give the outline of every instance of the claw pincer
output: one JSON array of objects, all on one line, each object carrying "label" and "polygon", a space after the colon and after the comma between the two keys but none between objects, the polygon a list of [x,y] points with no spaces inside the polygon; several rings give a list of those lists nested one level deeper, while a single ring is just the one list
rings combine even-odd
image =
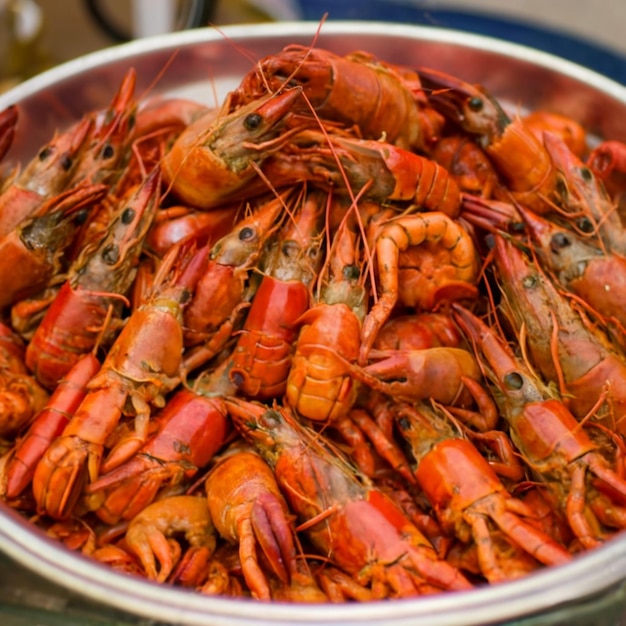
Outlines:
[{"label": "claw pincer", "polygon": [[[459,305],[454,305],[455,318],[474,346],[477,356],[485,364],[487,375],[497,390],[496,398],[502,415],[511,429],[511,436],[534,475],[548,486],[556,507],[565,514],[574,534],[583,546],[589,548],[597,545],[605,539],[607,534],[597,519],[598,513],[611,525],[623,528],[625,523],[618,517],[606,514],[601,509],[621,508],[621,504],[626,496],[626,483],[610,454],[592,439],[592,431],[583,427],[566,407],[533,372],[524,362],[517,358],[505,342],[480,319]],[[610,492],[616,497],[605,496],[599,484],[610,485]]]},{"label": "claw pincer", "polygon": [[245,438],[252,443],[274,471],[278,485],[300,523],[299,529],[305,532],[310,541],[335,564],[361,581],[386,590],[385,595],[400,597],[430,593],[442,589],[458,590],[471,588],[471,584],[456,568],[438,559],[434,549],[423,535],[385,494],[374,487],[330,447],[324,444],[321,436],[300,425],[285,409],[278,407],[270,409],[260,404],[234,399],[226,401],[233,420]]},{"label": "claw pincer", "polygon": [[[188,246],[181,245],[173,249],[162,262],[151,299],[134,311],[110,350],[99,372],[88,384],[88,393],[60,437],[52,443],[37,466],[33,480],[33,490],[39,511],[61,520],[70,515],[87,481],[94,482],[101,471],[108,471],[119,465],[137,451],[146,440],[152,407],[164,406],[164,396],[178,385],[183,351],[182,312],[198,279],[203,254],[191,254]],[[102,459],[106,440],[113,432],[123,414],[134,417],[134,433],[111,450],[103,463]]]}]

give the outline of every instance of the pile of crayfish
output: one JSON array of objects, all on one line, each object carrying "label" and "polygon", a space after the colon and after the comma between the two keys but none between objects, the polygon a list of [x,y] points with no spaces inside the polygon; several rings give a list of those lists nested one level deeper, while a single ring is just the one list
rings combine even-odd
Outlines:
[{"label": "pile of crayfish", "polygon": [[553,112],[512,112],[484,88],[426,67],[403,68],[359,51],[342,57],[323,49],[291,45],[259,62],[217,109],[183,99],[136,98],[134,70],[129,70],[107,109],[93,111],[50,139],[28,163],[10,163],[10,143],[21,129],[19,104],[0,112],[0,416],[2,500],[50,536],[117,571],[214,595],[298,602],[364,601],[439,593],[516,579],[548,566],[561,566],[626,529],[626,213],[626,146],[617,140],[591,143],[581,124]]}]

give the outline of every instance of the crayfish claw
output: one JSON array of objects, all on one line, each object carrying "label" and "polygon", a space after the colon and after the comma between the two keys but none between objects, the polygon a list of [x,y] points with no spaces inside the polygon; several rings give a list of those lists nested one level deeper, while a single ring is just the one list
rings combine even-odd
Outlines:
[{"label": "crayfish claw", "polygon": [[296,553],[292,534],[294,530],[287,524],[283,507],[274,495],[269,493],[264,493],[259,495],[251,509],[251,523],[256,538],[272,570],[283,583],[289,582],[292,571],[294,567]]},{"label": "crayfish claw", "polygon": [[99,458],[98,452],[93,450],[93,445],[73,436],[62,436],[53,443],[38,464],[33,477],[33,494],[37,503],[37,509],[40,514],[46,514],[54,519],[64,520],[70,517],[87,481],[88,475],[88,466],[92,463],[92,459]]},{"label": "crayfish claw", "polygon": [[[165,582],[180,559],[182,550],[179,543],[171,537],[175,534],[183,534],[191,548],[206,548],[210,556],[215,549],[216,543],[215,533],[205,498],[184,495],[165,499],[150,504],[130,522],[126,535],[126,542],[129,548],[140,560],[145,570],[147,577],[158,582]],[[156,560],[160,567],[157,573]]]},{"label": "crayfish claw", "polygon": [[136,435],[125,438],[114,446],[100,465],[99,473],[106,474],[117,468],[136,454],[145,443],[144,439]]}]

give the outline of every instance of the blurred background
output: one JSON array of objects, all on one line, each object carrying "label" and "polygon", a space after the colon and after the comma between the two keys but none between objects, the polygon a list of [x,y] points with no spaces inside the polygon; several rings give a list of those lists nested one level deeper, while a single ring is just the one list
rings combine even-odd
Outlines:
[{"label": "blurred background", "polygon": [[280,0],[62,0],[0,0],[0,91],[4,91],[17,83],[54,65],[123,41],[148,35],[200,26],[296,19],[319,20],[328,10],[330,19],[383,19],[439,27],[454,28],[491,35],[551,52],[601,72],[622,83],[626,82],[626,0]]}]

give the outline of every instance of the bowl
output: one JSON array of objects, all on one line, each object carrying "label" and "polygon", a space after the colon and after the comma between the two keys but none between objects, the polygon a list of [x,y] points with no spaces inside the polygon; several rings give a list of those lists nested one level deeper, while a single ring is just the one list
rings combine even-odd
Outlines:
[{"label": "bowl", "polygon": [[[557,57],[503,41],[450,30],[378,22],[329,22],[318,32],[318,23],[288,23],[232,26],[222,30],[202,29],[144,39],[91,54],[50,70],[0,96],[0,109],[16,102],[20,107],[20,127],[7,158],[8,162],[29,158],[59,128],[65,127],[86,112],[107,104],[130,64],[138,70],[138,93],[184,96],[215,105],[253,66],[254,60],[273,53],[290,43],[312,44],[344,54],[361,48],[389,62],[431,67],[458,75],[470,82],[481,83],[510,106],[522,110],[542,108],[568,115],[581,122],[596,139],[604,137],[626,141],[626,88],[598,74]],[[211,597],[126,576],[62,547],[0,502],[0,549],[17,563],[66,590],[89,601],[125,612],[129,619],[148,618],[159,622],[221,626],[293,624],[378,624],[424,626],[466,626],[490,624],[618,624],[626,610],[626,533],[560,567],[548,568],[518,580],[464,592],[447,593],[421,598],[359,604],[297,605]]]}]

